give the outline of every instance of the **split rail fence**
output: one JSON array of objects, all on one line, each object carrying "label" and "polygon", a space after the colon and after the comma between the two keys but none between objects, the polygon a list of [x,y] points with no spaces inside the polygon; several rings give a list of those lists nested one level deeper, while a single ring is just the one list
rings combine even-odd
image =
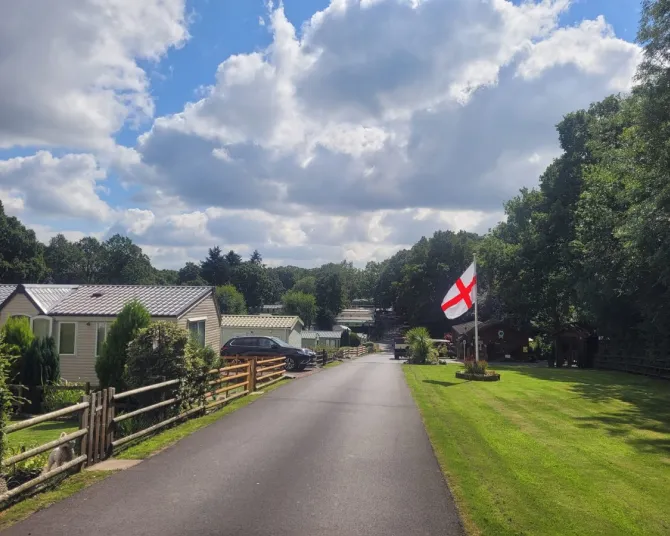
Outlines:
[{"label": "split rail fence", "polygon": [[[203,379],[204,385],[202,393],[192,398],[182,393],[182,381],[178,379],[165,381],[131,390],[117,393],[114,388],[103,389],[82,397],[80,403],[26,420],[13,423],[5,428],[5,433],[10,434],[49,421],[78,416],[79,429],[60,438],[29,449],[2,460],[1,465],[3,472],[19,463],[71,442],[75,443],[73,459],[57,468],[42,474],[12,489],[0,494],[1,505],[29,490],[45,484],[57,476],[66,472],[95,464],[110,457],[122,447],[180,421],[211,411],[236,399],[267,387],[281,380],[285,373],[285,357],[237,357],[227,360],[226,366],[208,371]],[[132,419],[133,426],[127,426]]]}]

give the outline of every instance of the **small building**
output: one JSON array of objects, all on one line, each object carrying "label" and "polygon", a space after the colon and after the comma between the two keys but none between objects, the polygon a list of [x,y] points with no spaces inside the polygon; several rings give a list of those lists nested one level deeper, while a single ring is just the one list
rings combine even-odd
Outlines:
[{"label": "small building", "polygon": [[121,285],[51,285],[21,284],[17,285],[3,285],[0,289],[0,326],[4,325],[9,317],[20,316],[27,317],[36,336],[53,336],[60,354],[60,369],[62,378],[71,381],[84,381],[96,383],[95,362],[99,355],[110,326],[127,302],[137,299],[146,307],[154,321],[160,320],[174,322],[191,331],[202,343],[216,350],[220,351],[220,315],[212,287]]},{"label": "small building", "polygon": [[[530,331],[519,329],[504,321],[490,320],[478,323],[478,332],[480,344],[480,358],[491,361],[502,360],[507,356],[514,360],[526,360],[528,356],[529,337]],[[474,357],[475,352],[474,343],[474,333],[475,321],[464,323],[452,326],[452,332],[454,336],[458,359]]]},{"label": "small building", "polygon": [[261,311],[263,313],[278,315],[281,315],[283,312],[283,305],[281,304],[268,304],[262,306]]},{"label": "small building", "polygon": [[276,337],[291,345],[299,348],[302,347],[302,330],[304,325],[301,319],[297,316],[253,315],[223,315],[221,319],[221,340],[223,344],[235,336],[247,336],[252,335],[271,336]]},{"label": "small building", "polygon": [[340,348],[342,331],[302,331],[302,346],[306,348],[326,347],[329,348]]},{"label": "small building", "polygon": [[575,365],[581,368],[593,368],[594,364],[595,356],[598,350],[598,338],[593,328],[584,324],[576,323],[567,323],[551,335],[554,340],[554,355],[550,357],[550,365],[561,367],[564,365],[571,367]]}]

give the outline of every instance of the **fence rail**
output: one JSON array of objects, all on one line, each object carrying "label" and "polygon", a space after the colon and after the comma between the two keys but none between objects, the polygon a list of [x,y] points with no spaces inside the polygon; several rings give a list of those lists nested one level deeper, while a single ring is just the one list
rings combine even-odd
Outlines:
[{"label": "fence rail", "polygon": [[[68,471],[97,463],[109,457],[120,447],[147,436],[181,420],[203,413],[282,380],[285,373],[285,357],[246,357],[229,362],[227,366],[208,371],[203,378],[203,390],[198,398],[188,401],[194,406],[183,408],[179,392],[181,380],[170,380],[118,393],[114,388],[101,389],[84,396],[80,402],[62,409],[6,426],[5,433],[10,434],[57,418],[79,414],[79,429],[60,438],[47,442],[11,456],[0,462],[0,467],[7,468],[73,441],[75,445],[74,459],[48,472],[44,472],[38,476],[0,495],[1,504]],[[147,414],[157,414],[158,421],[122,437],[120,423]],[[141,404],[142,397],[146,403]],[[73,388],[81,389],[82,385]]]}]

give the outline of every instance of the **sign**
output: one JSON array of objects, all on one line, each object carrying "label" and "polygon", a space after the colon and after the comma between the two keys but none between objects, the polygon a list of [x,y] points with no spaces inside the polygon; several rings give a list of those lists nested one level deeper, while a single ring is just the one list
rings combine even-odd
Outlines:
[{"label": "sign", "polygon": [[498,332],[498,336],[501,340],[504,336],[504,332],[503,330],[499,330]]}]

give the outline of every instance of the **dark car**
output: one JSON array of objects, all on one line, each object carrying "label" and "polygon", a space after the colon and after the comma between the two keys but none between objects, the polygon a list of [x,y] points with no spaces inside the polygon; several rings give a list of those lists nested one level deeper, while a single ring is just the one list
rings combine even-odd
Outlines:
[{"label": "dark car", "polygon": [[408,352],[408,345],[405,337],[399,336],[394,338],[393,348],[394,354],[395,359],[400,359],[398,358],[407,356]]},{"label": "dark car", "polygon": [[225,343],[221,349],[221,356],[244,356],[273,357],[286,356],[286,369],[289,371],[300,371],[304,369],[313,357],[305,350],[294,347],[275,337],[259,336],[242,336],[232,338]]}]

